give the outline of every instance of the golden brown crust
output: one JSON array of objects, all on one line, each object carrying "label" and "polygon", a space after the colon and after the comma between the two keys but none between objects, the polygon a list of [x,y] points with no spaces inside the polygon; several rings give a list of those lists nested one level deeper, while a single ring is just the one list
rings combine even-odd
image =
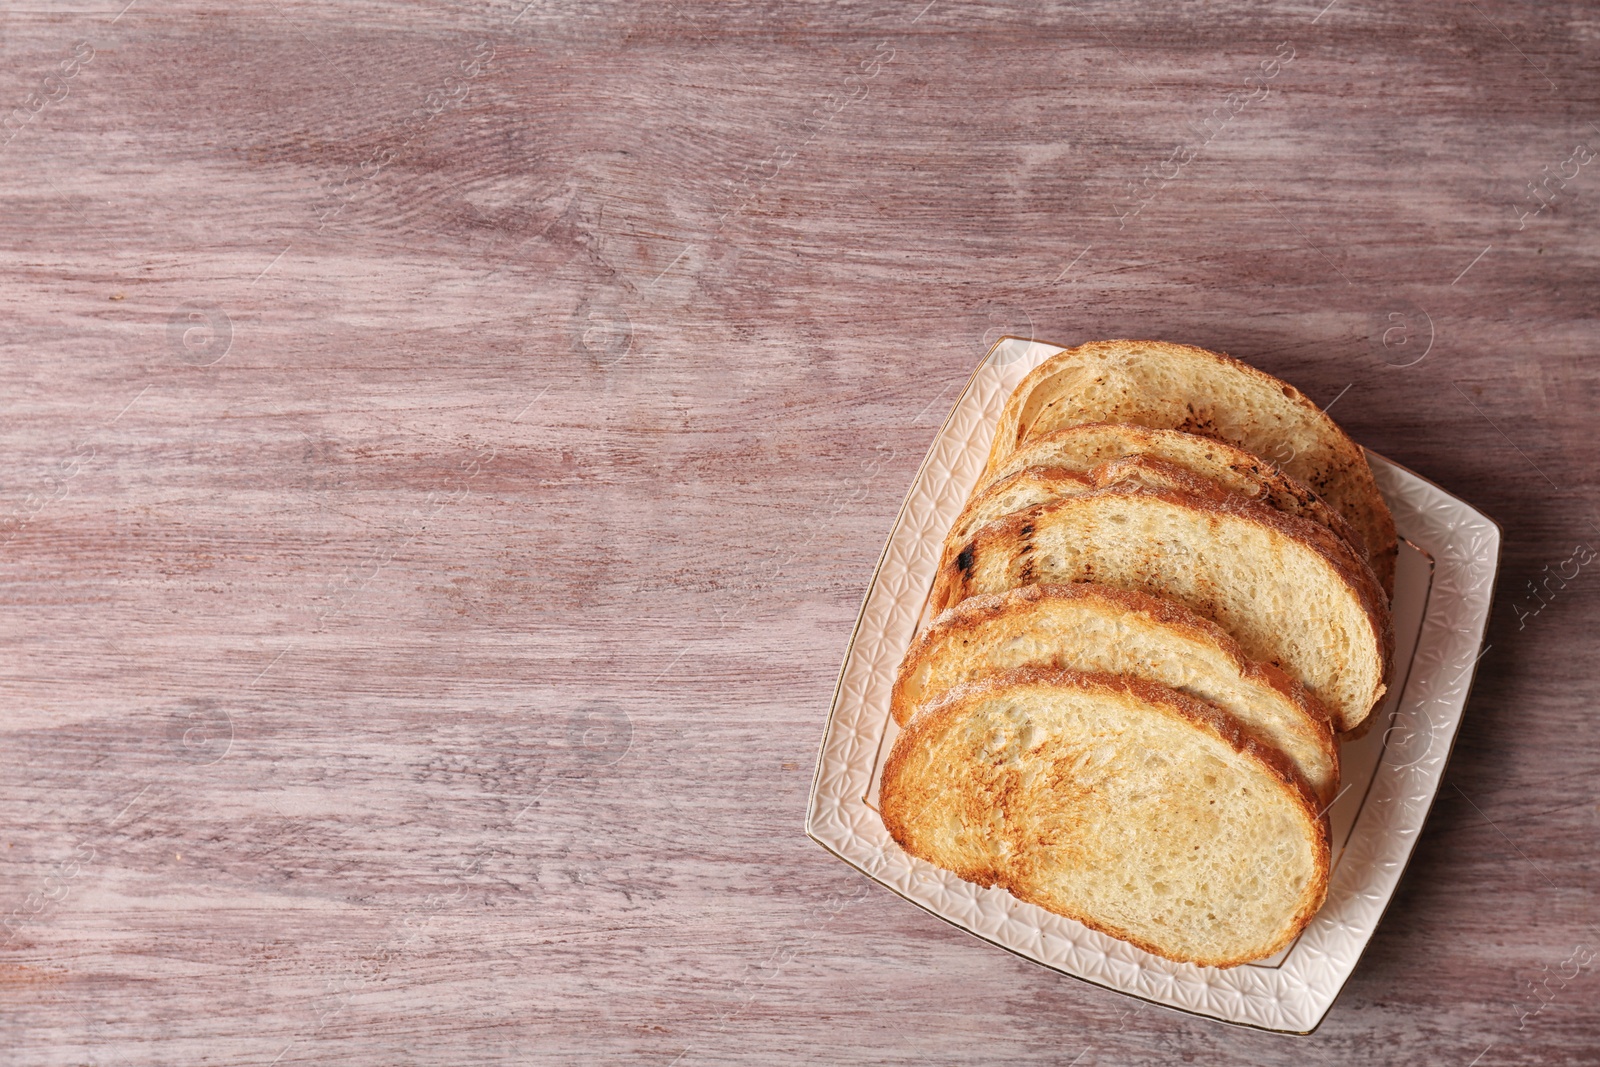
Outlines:
[{"label": "golden brown crust", "polygon": [[957,686],[942,700],[922,706],[896,741],[884,769],[880,796],[884,825],[904,851],[930,862],[935,861],[915,851],[914,841],[895,802],[899,794],[897,786],[905,764],[923,736],[996,691],[1032,686],[1070,686],[1084,690],[1126,694],[1161,708],[1218,738],[1285,786],[1313,833],[1316,876],[1307,886],[1295,916],[1269,948],[1236,958],[1199,961],[1176,955],[1096,917],[1054,907],[1044,901],[1030,898],[1026,886],[1014,886],[1004,870],[992,868],[953,872],[964,879],[985,886],[997,885],[1021,899],[1065,916],[1159,956],[1179,962],[1198,962],[1223,969],[1273,955],[1295,938],[1320,908],[1326,896],[1330,860],[1329,825],[1309,784],[1279,751],[1258,741],[1224,710],[1174,690],[1138,679],[1057,668],[1023,667]]},{"label": "golden brown crust", "polygon": [[[1303,685],[1276,666],[1251,659],[1237,641],[1215,624],[1176,602],[1145,593],[1088,582],[1067,584],[1053,583],[1032,584],[997,594],[981,594],[967,599],[943,612],[915,639],[902,661],[891,691],[890,710],[896,722],[903,727],[917,710],[906,692],[912,673],[935,645],[973,631],[988,622],[1025,606],[1044,605],[1051,601],[1097,602],[1141,616],[1188,639],[1211,645],[1232,664],[1242,677],[1272,688],[1307,716],[1327,739],[1324,747],[1338,775],[1338,748],[1333,742],[1331,716],[1325,705]],[[923,703],[933,703],[939,696],[924,699]]]},{"label": "golden brown crust", "polygon": [[[1260,396],[1282,397],[1282,415],[1295,415],[1303,427],[1314,434],[1323,447],[1325,462],[1301,464],[1298,479],[1346,512],[1346,518],[1364,531],[1365,547],[1374,566],[1383,576],[1383,588],[1391,588],[1397,541],[1392,518],[1379,491],[1363,450],[1319,407],[1293,387],[1275,377],[1230,356],[1192,346],[1157,341],[1128,339],[1089,342],[1063,351],[1034,368],[1016,388],[1003,409],[980,485],[990,480],[1007,457],[1033,435],[1032,428],[1040,412],[1033,410],[1036,390],[1058,375],[1072,372],[1075,365],[1087,366],[1090,360],[1125,353],[1181,361],[1189,365],[1209,365],[1256,387]],[[1183,423],[1171,427],[1247,448],[1248,442],[1227,437],[1207,417],[1197,414],[1191,401]],[[1115,420],[1142,423],[1140,418]]]},{"label": "golden brown crust", "polygon": [[1347,458],[1365,463],[1364,453],[1325,412],[1293,386],[1253,366],[1226,354],[1190,345],[1145,339],[1114,339],[1089,342],[1064,350],[1033,369],[1014,390],[1003,412],[991,450],[991,463],[985,475],[1029,437],[1029,427],[1022,424],[1022,417],[1036,387],[1060,372],[1074,360],[1090,353],[1122,347],[1159,350],[1166,356],[1182,355],[1195,360],[1214,362],[1280,392],[1291,405],[1324,424],[1323,428]]},{"label": "golden brown crust", "polygon": [[1059,467],[1031,466],[1015,472],[973,493],[953,523],[945,539],[943,560],[948,558],[954,544],[959,551],[959,542],[965,540],[964,532],[976,516],[988,502],[1008,492],[1020,483],[1033,480],[1047,480],[1058,482],[1062,493],[1087,491],[1097,487],[1093,471],[1078,472]]},{"label": "golden brown crust", "polygon": [[972,495],[974,499],[988,492],[992,485],[1026,467],[1059,465],[1043,458],[1036,461],[1029,457],[1047,457],[1075,439],[1120,438],[1127,446],[1117,457],[1106,457],[1102,462],[1145,456],[1173,463],[1171,456],[1150,455],[1154,452],[1190,449],[1211,456],[1241,478],[1259,488],[1254,501],[1326,525],[1363,555],[1371,556],[1362,533],[1316,492],[1267,459],[1228,442],[1175,429],[1161,429],[1117,423],[1093,422],[1061,428],[1027,438],[997,469],[993,484],[980,480]]},{"label": "golden brown crust", "polygon": [[1367,735],[1378,717],[1376,714],[1369,713],[1363,720],[1351,729],[1337,732],[1338,740],[1342,743],[1348,743],[1360,740]]},{"label": "golden brown crust", "polygon": [[990,501],[1005,494],[1019,484],[1030,481],[1053,486],[1057,498],[1123,485],[1156,488],[1141,482],[1141,478],[1152,477],[1166,483],[1163,487],[1219,502],[1233,500],[1256,503],[1180,465],[1151,456],[1137,455],[1109,460],[1082,471],[1059,467],[1034,465],[1002,477],[972,497],[954,523],[944,542],[939,568],[943,568],[972,534],[971,523]]},{"label": "golden brown crust", "polygon": [[1216,500],[1176,491],[1127,486],[1116,486],[1067,497],[1056,503],[1041,505],[980,527],[953,559],[946,561],[936,577],[932,598],[933,611],[943,611],[972,595],[969,586],[971,562],[984,545],[1027,536],[1038,519],[1061,509],[1085,506],[1097,499],[1112,496],[1142,497],[1215,515],[1226,515],[1261,525],[1284,537],[1298,541],[1319,555],[1355,594],[1377,640],[1381,656],[1379,684],[1361,718],[1349,723],[1337,718],[1336,723],[1343,732],[1360,724],[1382,700],[1392,669],[1394,639],[1388,603],[1371,569],[1349,544],[1319,525],[1238,498]]}]

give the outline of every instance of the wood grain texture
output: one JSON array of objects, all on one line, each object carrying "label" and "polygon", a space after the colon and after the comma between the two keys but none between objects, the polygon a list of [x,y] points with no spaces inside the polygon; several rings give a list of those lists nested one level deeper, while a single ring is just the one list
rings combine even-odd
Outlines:
[{"label": "wood grain texture", "polygon": [[[2,587],[0,1062],[19,1064],[939,1063],[1594,1064],[1600,1041],[1595,594],[1597,549],[1596,326],[1600,14],[1581,5],[1442,4],[833,4],[365,3],[238,6],[9,4],[0,14],[0,345],[0,579]],[[1503,576],[1487,652],[1444,789],[1389,914],[1325,1025],[1304,1039],[1249,1032],[1151,1007],[1072,981],[980,944],[861,879],[802,837],[801,821],[823,717],[864,586],[920,457],[985,344],[1006,331],[1060,341],[1146,335],[1222,349],[1294,382],[1365,443],[1479,505],[1505,525]]]}]

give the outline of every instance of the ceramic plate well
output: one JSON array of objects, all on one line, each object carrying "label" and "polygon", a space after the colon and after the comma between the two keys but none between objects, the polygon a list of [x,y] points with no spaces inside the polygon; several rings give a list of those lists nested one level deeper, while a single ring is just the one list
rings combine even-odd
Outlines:
[{"label": "ceramic plate well", "polygon": [[1393,606],[1397,647],[1392,692],[1365,738],[1342,747],[1343,790],[1330,811],[1334,855],[1326,904],[1298,939],[1274,958],[1226,970],[1167,961],[994,889],[981,888],[903,852],[886,833],[875,807],[878,777],[897,730],[887,710],[895,671],[924,614],[942,539],[981,472],[1003,403],[1025,374],[1062,347],[1029,340],[1003,337],[980,364],[936,438],[899,513],[866,596],[840,675],[821,750],[806,820],[807,835],[875,881],[957,927],[1054,970],[1155,1003],[1237,1024],[1290,1033],[1310,1033],[1326,1015],[1369,941],[1397,885],[1437,793],[1468,695],[1488,619],[1500,548],[1500,528],[1484,514],[1408,470],[1369,452],[1369,459],[1402,539]]}]

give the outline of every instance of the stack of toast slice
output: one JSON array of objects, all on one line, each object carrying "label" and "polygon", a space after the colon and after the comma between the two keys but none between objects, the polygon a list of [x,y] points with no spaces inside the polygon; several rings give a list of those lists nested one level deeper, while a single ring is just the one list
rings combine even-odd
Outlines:
[{"label": "stack of toast slice", "polygon": [[1225,968],[1271,955],[1293,939],[1320,907],[1328,880],[1328,809],[1340,790],[1338,739],[1360,733],[1389,684],[1393,644],[1388,605],[1398,541],[1363,453],[1330,418],[1291,386],[1230,358],[1186,345],[1112,340],[1067,349],[1030,372],[1005,405],[986,468],[946,540],[932,595],[933,620],[909,648],[893,690],[891,712],[902,729],[886,764],[880,794],[884,823],[904,850],[983,885],[990,885],[1173,960]]}]

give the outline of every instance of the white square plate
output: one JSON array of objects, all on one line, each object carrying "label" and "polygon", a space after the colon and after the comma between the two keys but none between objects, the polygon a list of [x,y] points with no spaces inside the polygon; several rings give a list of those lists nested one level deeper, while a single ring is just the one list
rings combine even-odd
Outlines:
[{"label": "white square plate", "polygon": [[1309,1033],[1320,1023],[1355,967],[1397,885],[1433,802],[1460,723],[1490,611],[1500,547],[1500,528],[1485,515],[1414,473],[1369,452],[1372,468],[1402,538],[1393,607],[1397,648],[1391,694],[1365,738],[1342,746],[1343,789],[1331,810],[1333,865],[1326,903],[1297,941],[1271,959],[1226,970],[1171,962],[1014,898],[1002,890],[981,888],[903,852],[889,837],[876,810],[878,777],[897,730],[887,711],[890,689],[900,661],[923,617],[942,540],[981,472],[1003,403],[1029,370],[1063,349],[1036,341],[1003,337],[981,362],[928,453],[894,525],[866,596],[840,675],[820,754],[807,816],[807,835],[874,880],[962,930],[1054,970],[1155,1003],[1241,1025],[1289,1033]]}]

